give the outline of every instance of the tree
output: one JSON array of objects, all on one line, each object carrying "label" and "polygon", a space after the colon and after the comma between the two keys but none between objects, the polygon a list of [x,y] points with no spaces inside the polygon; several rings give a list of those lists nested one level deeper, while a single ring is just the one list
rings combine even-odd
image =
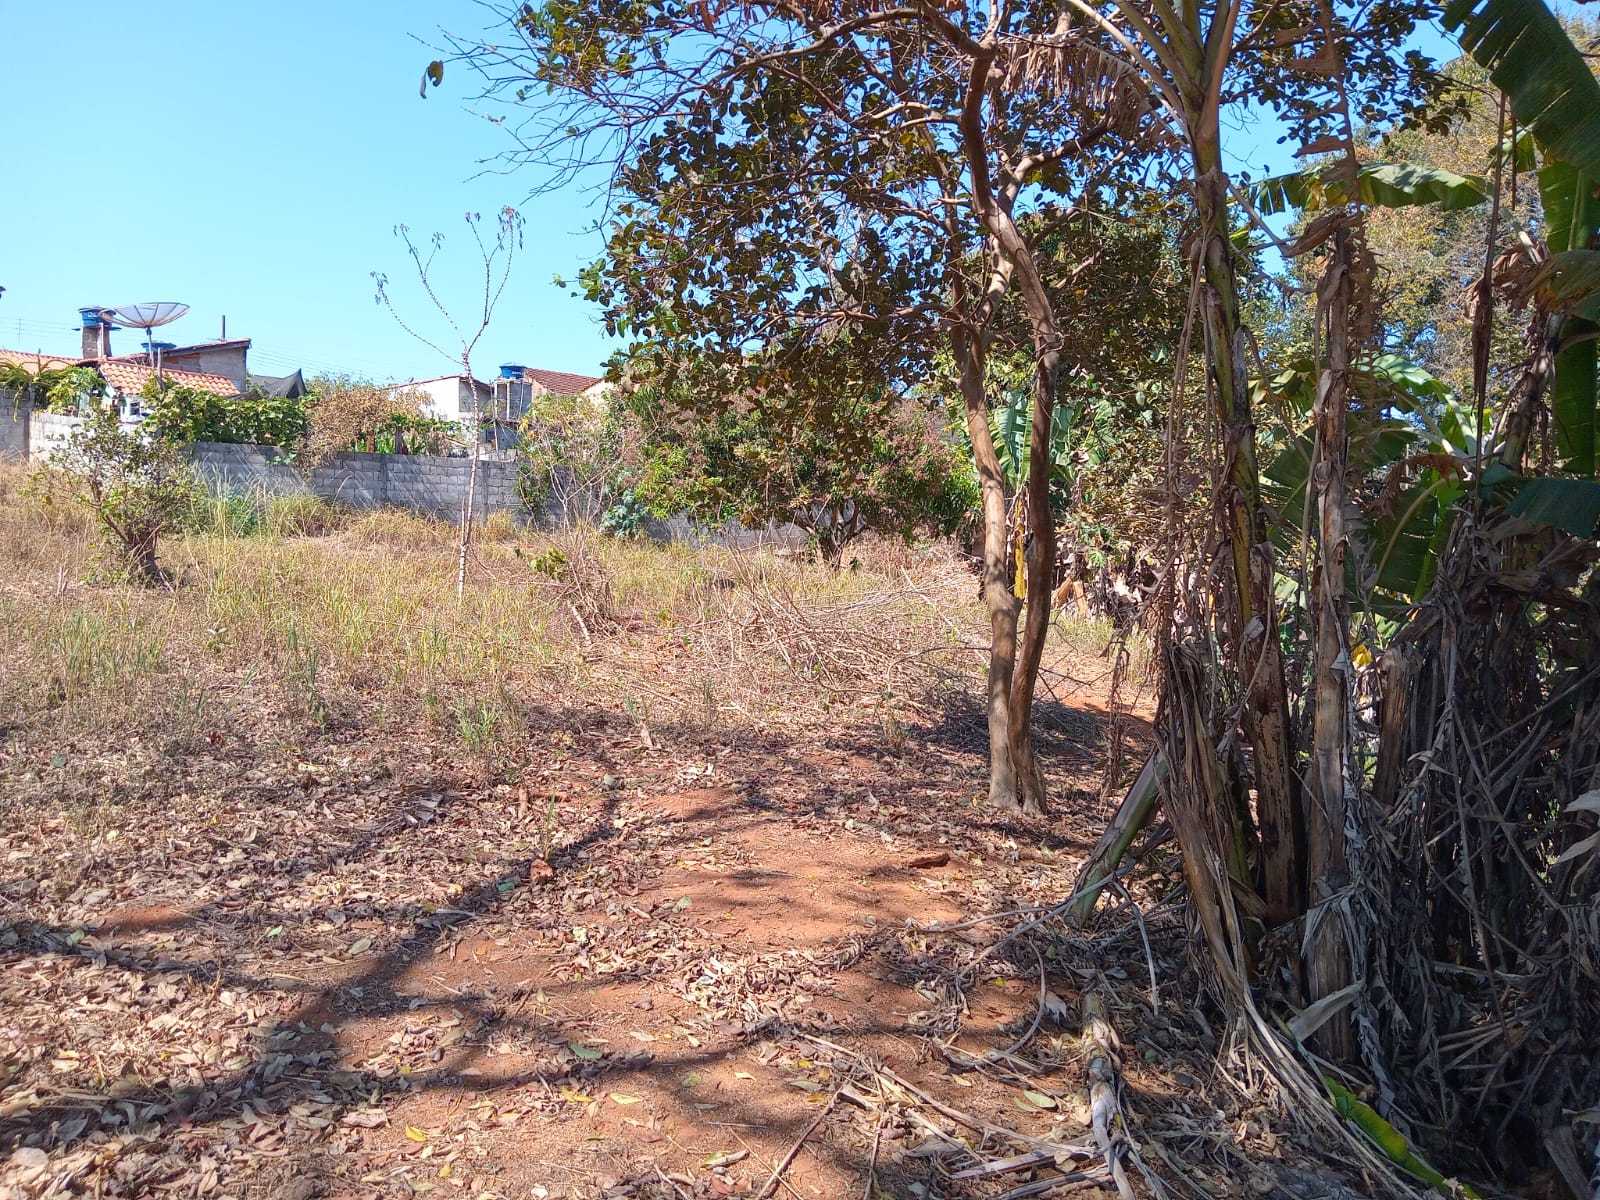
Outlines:
[{"label": "tree", "polygon": [[475,512],[476,490],[483,438],[481,405],[472,364],[473,354],[488,329],[510,277],[515,255],[521,244],[522,217],[509,205],[498,212],[494,237],[487,240],[481,227],[481,213],[467,213],[465,219],[475,246],[481,270],[481,291],[473,308],[459,319],[440,297],[432,272],[435,260],[444,243],[444,234],[434,233],[426,252],[411,238],[409,227],[397,224],[395,231],[413,264],[419,287],[452,336],[448,350],[432,336],[419,331],[395,308],[386,273],[373,272],[377,302],[386,307],[403,330],[424,345],[459,367],[472,396],[471,443],[468,487],[459,526],[456,590],[458,605],[463,597]]},{"label": "tree", "polygon": [[[812,425],[791,426],[774,422],[768,414],[785,403],[767,394],[742,396],[731,404],[706,405],[694,397],[694,371],[676,372],[669,366],[636,362],[628,377],[627,406],[644,431],[634,492],[661,518],[681,514],[712,524],[735,520],[755,528],[774,521],[794,524],[814,537],[822,560],[837,569],[849,544],[867,531],[908,538],[920,533],[949,534],[972,509],[977,493],[970,471],[946,436],[936,413],[908,398],[887,397],[869,381],[827,380],[826,386],[846,393],[828,397],[828,407],[853,435],[847,439]],[[789,379],[786,387],[801,388],[815,380]]]},{"label": "tree", "polygon": [[[615,202],[607,261],[584,278],[614,332],[724,361],[730,374],[746,374],[745,350],[760,347],[764,365],[788,364],[845,330],[873,349],[902,389],[920,379],[941,345],[955,362],[984,503],[984,592],[992,623],[989,675],[990,801],[1039,810],[1044,793],[1031,738],[1032,701],[1048,623],[1054,530],[1049,515],[1047,458],[1064,338],[1042,262],[1021,226],[1032,214],[1045,224],[1117,205],[1116,186],[1143,121],[1144,97],[1124,69],[1106,71],[1094,31],[1040,42],[1012,30],[1052,25],[1054,9],[1025,5],[1004,21],[978,10],[883,5],[842,14],[814,5],[742,5],[687,9],[658,2],[625,7],[561,2],[507,12],[509,38],[493,46],[458,42],[454,56],[482,73],[488,97],[517,108],[518,160],[558,184],[595,165],[606,170]],[[990,435],[985,367],[996,306],[1012,290],[1020,297],[1033,359],[1033,485],[1028,491],[1029,593],[1025,609],[1011,591],[1005,487]],[[812,410],[804,418],[835,429],[838,415]],[[1092,260],[1071,264],[1068,273],[1092,271]]]}]

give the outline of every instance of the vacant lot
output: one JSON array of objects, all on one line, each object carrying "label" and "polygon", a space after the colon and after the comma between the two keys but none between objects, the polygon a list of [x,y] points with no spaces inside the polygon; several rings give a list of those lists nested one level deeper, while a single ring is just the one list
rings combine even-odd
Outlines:
[{"label": "vacant lot", "polygon": [[[1136,761],[1142,718],[1113,719],[1104,629],[1064,625],[1052,646],[1043,746],[1056,808],[1046,821],[1019,821],[974,806],[984,781],[982,721],[973,701],[982,623],[973,580],[948,551],[876,547],[839,575],[765,552],[695,551],[490,528],[463,605],[454,603],[452,530],[392,514],[336,518],[305,512],[249,537],[225,514],[164,549],[178,582],[167,592],[91,586],[91,535],[73,511],[24,494],[9,475],[0,511],[0,1194],[325,1196],[1020,1196],[1063,1171],[1103,1182],[1091,1150],[1079,993],[1104,978],[1129,1049],[1130,1105],[1162,1131],[1145,1151],[1233,1192],[1252,1181],[1235,1143],[1274,1137],[1238,1093],[1193,1103],[1206,1069],[1203,1027],[1171,1014],[1194,999],[1172,913],[1145,895],[1145,923],[1108,921],[1094,937],[1047,926],[988,950],[1034,908],[1061,900],[1106,814],[1100,778],[1119,723]],[[1045,1144],[1026,1171],[970,1173]],[[1138,700],[1137,658],[1123,699]]]}]

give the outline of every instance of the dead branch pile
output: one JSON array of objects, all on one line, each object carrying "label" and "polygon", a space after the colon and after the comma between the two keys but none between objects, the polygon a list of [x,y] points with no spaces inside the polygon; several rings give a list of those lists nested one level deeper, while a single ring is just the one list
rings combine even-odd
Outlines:
[{"label": "dead branch pile", "polygon": [[[1446,1130],[1507,1173],[1527,1171],[1547,1153],[1558,1165],[1565,1156],[1552,1147],[1575,1140],[1593,1155],[1600,1088],[1600,838],[1594,831],[1600,784],[1600,584],[1591,569],[1598,553],[1593,543],[1504,520],[1488,528],[1463,527],[1434,593],[1387,654],[1376,792],[1383,823],[1381,874],[1368,888],[1382,915],[1374,956],[1376,1014],[1391,1070],[1377,1075],[1380,1101],[1425,1142],[1431,1130]],[[1582,1175],[1568,1175],[1574,1194],[1588,1195]]]}]

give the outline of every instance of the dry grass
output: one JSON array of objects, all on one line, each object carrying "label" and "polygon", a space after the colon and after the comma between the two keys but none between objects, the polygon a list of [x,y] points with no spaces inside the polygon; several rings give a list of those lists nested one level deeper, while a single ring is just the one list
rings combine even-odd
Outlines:
[{"label": "dry grass", "polygon": [[[177,583],[165,592],[88,586],[95,533],[80,509],[11,468],[0,473],[0,654],[13,666],[0,681],[0,702],[30,730],[86,738],[149,733],[168,741],[194,736],[208,707],[237,705],[261,711],[289,738],[300,728],[353,722],[401,729],[420,717],[454,733],[469,752],[517,744],[525,709],[604,705],[656,726],[783,725],[802,709],[863,706],[897,719],[942,687],[966,688],[980,668],[984,618],[969,574],[944,550],[878,542],[857,551],[858,568],[840,572],[776,552],[623,542],[581,530],[542,535],[497,517],[482,528],[469,587],[459,608],[454,599],[455,533],[449,524],[391,510],[343,515],[314,499],[255,503],[249,521],[225,500],[201,509],[193,532],[165,540],[161,554]],[[1106,630],[1066,621],[1055,634],[1064,652],[1104,647]]]}]

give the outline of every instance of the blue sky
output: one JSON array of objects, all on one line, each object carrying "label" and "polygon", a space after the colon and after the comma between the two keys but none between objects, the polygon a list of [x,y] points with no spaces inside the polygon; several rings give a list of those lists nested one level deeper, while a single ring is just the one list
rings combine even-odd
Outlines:
[{"label": "blue sky", "polygon": [[[0,121],[10,167],[0,209],[0,348],[72,351],[77,307],[172,298],[192,306],[168,337],[181,342],[216,337],[225,314],[229,335],[252,337],[251,364],[258,372],[347,370],[381,379],[445,374],[452,364],[410,339],[373,300],[372,270],[389,274],[397,304],[426,331],[448,336],[415,286],[393,226],[404,222],[419,236],[444,232],[440,290],[456,305],[470,307],[472,253],[462,214],[516,204],[526,219],[524,246],[496,321],[474,361],[481,375],[501,361],[595,373],[611,349],[589,306],[551,282],[557,274],[570,278],[599,251],[592,194],[580,189],[528,199],[532,176],[482,174],[479,164],[507,146],[505,133],[466,110],[472,87],[464,74],[453,74],[423,102],[417,84],[438,29],[480,33],[492,14],[472,0],[330,0],[243,4],[169,0],[130,5],[0,0],[0,21],[10,52],[0,79]],[[1266,121],[1234,133],[1242,167],[1283,169],[1289,158]],[[115,348],[133,351],[142,335],[125,330]]]},{"label": "blue sky", "polygon": [[[588,195],[576,191],[524,204],[529,177],[476,177],[479,162],[505,146],[505,133],[463,110],[470,89],[462,75],[420,100],[417,85],[438,27],[479,32],[490,14],[471,0],[398,0],[380,5],[348,0],[279,0],[267,5],[164,0],[138,5],[0,0],[8,63],[0,78],[0,122],[9,168],[0,201],[0,348],[75,349],[77,307],[170,298],[188,303],[192,312],[171,327],[171,340],[215,338],[225,313],[230,336],[251,336],[253,370],[344,368],[378,377],[440,375],[451,365],[409,339],[373,301],[372,270],[388,272],[400,307],[434,331],[393,228],[403,221],[417,234],[446,233],[444,292],[470,306],[470,246],[462,215],[517,204],[526,215],[525,243],[499,316],[475,362],[481,373],[501,361],[596,373],[609,350],[589,306],[550,282],[557,273],[569,277],[598,251]],[[113,348],[134,351],[143,335],[125,330]]]}]

